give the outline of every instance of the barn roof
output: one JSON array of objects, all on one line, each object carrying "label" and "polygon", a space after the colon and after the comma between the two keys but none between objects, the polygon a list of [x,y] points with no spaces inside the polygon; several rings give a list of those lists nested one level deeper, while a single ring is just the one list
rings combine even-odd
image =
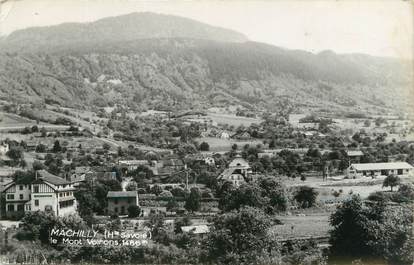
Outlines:
[{"label": "barn roof", "polygon": [[352,167],[359,171],[372,170],[387,170],[406,169],[413,169],[413,166],[412,166],[406,162],[389,162],[387,163],[370,163],[352,164],[351,167]]},{"label": "barn roof", "polygon": [[125,197],[136,197],[137,195],[137,191],[108,191],[107,198],[114,197],[118,198]]}]

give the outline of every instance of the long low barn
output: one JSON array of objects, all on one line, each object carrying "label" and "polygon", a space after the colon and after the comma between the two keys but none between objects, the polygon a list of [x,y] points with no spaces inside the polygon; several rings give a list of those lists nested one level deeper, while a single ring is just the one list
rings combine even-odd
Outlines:
[{"label": "long low barn", "polygon": [[352,164],[348,169],[348,177],[353,177],[353,178],[365,176],[369,176],[373,177],[383,175],[397,175],[402,176],[409,175],[413,172],[414,167],[406,162],[388,162],[386,163],[370,163]]}]

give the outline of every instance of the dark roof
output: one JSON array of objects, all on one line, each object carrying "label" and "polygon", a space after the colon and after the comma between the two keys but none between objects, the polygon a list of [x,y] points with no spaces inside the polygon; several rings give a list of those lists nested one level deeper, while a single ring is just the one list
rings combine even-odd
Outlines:
[{"label": "dark roof", "polygon": [[184,164],[182,160],[178,159],[168,159],[163,161],[163,166],[184,166]]},{"label": "dark roof", "polygon": [[136,197],[137,195],[137,191],[108,191],[107,198],[114,197],[118,197],[116,198],[123,197]]},{"label": "dark roof", "polygon": [[71,183],[64,179],[54,175],[50,173],[45,170],[39,170],[38,172],[37,170],[38,178],[49,183],[56,185],[62,185],[69,184]]}]

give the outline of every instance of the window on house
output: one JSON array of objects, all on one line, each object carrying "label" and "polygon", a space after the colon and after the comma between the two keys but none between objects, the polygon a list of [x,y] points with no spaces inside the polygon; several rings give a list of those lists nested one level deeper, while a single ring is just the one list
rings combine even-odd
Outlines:
[{"label": "window on house", "polygon": [[19,185],[19,190],[23,190],[23,185]]},{"label": "window on house", "polygon": [[115,197],[114,202],[114,204],[118,204],[118,201]]},{"label": "window on house", "polygon": [[11,212],[14,211],[14,206],[15,205],[11,204],[7,206],[7,210]]},{"label": "window on house", "polygon": [[17,211],[24,211],[24,206],[22,203],[21,205],[17,205]]},{"label": "window on house", "polygon": [[23,194],[21,194],[19,196],[21,201],[22,199],[23,201]]},{"label": "window on house", "polygon": [[14,199],[14,194],[8,194],[7,197],[7,199],[12,200]]},{"label": "window on house", "polygon": [[39,193],[39,187],[40,186],[36,185],[34,186],[33,187],[33,192],[35,193]]},{"label": "window on house", "polygon": [[35,200],[34,202],[35,206],[39,206],[39,200]]},{"label": "window on house", "polygon": [[115,206],[114,210],[117,214],[118,212],[118,208],[116,207]]}]

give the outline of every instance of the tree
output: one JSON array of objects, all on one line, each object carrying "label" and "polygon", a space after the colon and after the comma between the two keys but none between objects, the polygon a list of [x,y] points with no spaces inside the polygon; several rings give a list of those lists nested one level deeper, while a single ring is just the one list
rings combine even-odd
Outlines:
[{"label": "tree", "polygon": [[350,200],[346,201],[338,207],[335,213],[330,216],[330,223],[334,228],[330,233],[330,242],[334,253],[348,255],[352,254],[357,255],[361,255],[370,252],[365,243],[366,239],[365,237],[366,233],[364,225],[367,221],[364,211],[361,198],[355,195]]},{"label": "tree", "polygon": [[151,193],[156,194],[154,195],[159,196],[163,191],[162,187],[158,185],[154,185],[151,189]]},{"label": "tree", "polygon": [[269,247],[267,234],[271,224],[269,217],[261,210],[253,207],[244,207],[239,210],[235,210],[215,217],[211,230],[213,230],[208,234],[207,243],[208,257],[210,261],[232,264],[249,264],[256,260],[257,256],[265,249]]},{"label": "tree", "polygon": [[189,211],[193,212],[199,210],[201,205],[201,196],[200,191],[196,188],[192,188],[190,191],[190,192],[186,199],[184,207]]},{"label": "tree", "polygon": [[169,199],[166,206],[167,210],[168,211],[173,212],[178,210],[179,206],[179,205],[175,198],[174,197]]},{"label": "tree", "polygon": [[134,218],[139,216],[141,212],[141,211],[140,207],[136,205],[130,205],[127,210],[128,212],[128,217],[130,218]]},{"label": "tree", "polygon": [[411,207],[403,205],[396,207],[386,207],[385,204],[378,202],[376,203],[364,204],[359,196],[354,195],[351,199],[344,202],[337,209],[330,217],[330,223],[333,228],[330,232],[330,241],[332,254],[335,256],[344,256],[352,258],[373,258],[377,259],[382,258],[386,264],[411,264],[414,257],[412,250],[414,246],[412,231],[413,220]]},{"label": "tree", "polygon": [[259,208],[261,208],[268,204],[269,199],[262,196],[262,190],[257,184],[251,183],[253,184],[244,184],[236,189],[231,189],[226,192],[224,192],[219,201],[219,208],[225,211],[230,211],[236,209],[240,209],[241,207],[248,206]]},{"label": "tree", "polygon": [[306,186],[301,186],[297,192],[295,193],[294,198],[300,205],[303,208],[307,208],[311,207],[315,204],[316,198],[318,194],[313,188]]},{"label": "tree", "polygon": [[207,142],[202,142],[200,145],[200,150],[203,151],[209,151],[210,146],[209,145]]},{"label": "tree", "polygon": [[393,191],[393,187],[398,186],[400,183],[401,182],[399,177],[394,175],[390,175],[386,177],[383,182],[383,187],[390,187],[391,191]]},{"label": "tree", "polygon": [[21,148],[19,147],[14,147],[10,149],[6,154],[10,159],[12,159],[15,164],[18,164],[21,159],[23,159],[23,152]]},{"label": "tree", "polygon": [[300,180],[304,182],[305,180],[306,182],[306,176],[305,175],[301,175]]},{"label": "tree", "polygon": [[191,219],[188,215],[185,215],[185,216],[176,220],[174,224],[174,231],[177,235],[178,234],[182,232],[181,227],[184,226],[190,226],[192,224]]},{"label": "tree", "polygon": [[111,146],[107,143],[104,143],[102,146],[103,149],[107,151],[110,150]]},{"label": "tree", "polygon": [[56,140],[54,143],[52,150],[52,152],[57,153],[62,151],[62,148],[60,144],[59,140]]},{"label": "tree", "polygon": [[35,152],[40,153],[44,153],[48,150],[47,149],[46,145],[40,143],[40,144],[37,145],[35,151]]}]

